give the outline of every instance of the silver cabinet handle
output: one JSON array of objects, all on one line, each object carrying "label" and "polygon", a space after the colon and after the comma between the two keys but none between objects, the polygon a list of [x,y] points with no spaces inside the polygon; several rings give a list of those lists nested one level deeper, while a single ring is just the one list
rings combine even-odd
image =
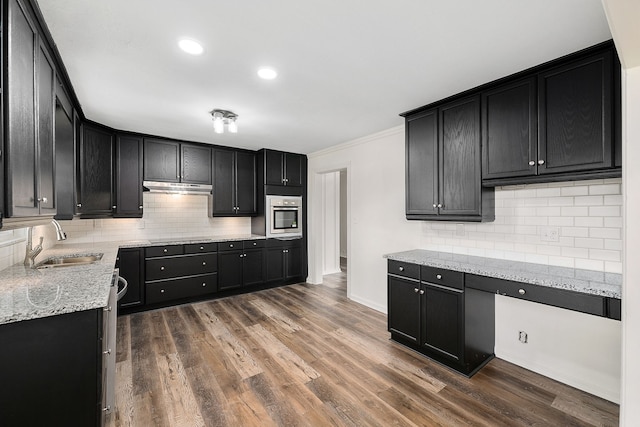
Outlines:
[{"label": "silver cabinet handle", "polygon": [[204,250],[204,247],[202,246],[200,246],[200,250]]},{"label": "silver cabinet handle", "polygon": [[206,262],[203,261],[202,264],[204,266],[206,266]]},{"label": "silver cabinet handle", "polygon": [[80,204],[79,202],[76,206],[79,208],[83,207],[82,206],[81,202]]},{"label": "silver cabinet handle", "polygon": [[47,197],[41,197],[43,198],[38,198],[37,200],[38,202],[47,203],[48,200]]},{"label": "silver cabinet handle", "polygon": [[164,250],[163,248],[163,253],[167,253],[168,250],[165,248]]},{"label": "silver cabinet handle", "polygon": [[532,160],[528,162],[530,166],[534,166],[535,165],[535,161]]},{"label": "silver cabinet handle", "polygon": [[166,290],[162,289],[161,288],[160,293],[165,293],[165,291]]},{"label": "silver cabinet handle", "polygon": [[206,283],[202,283],[202,286],[205,287],[206,287]]},{"label": "silver cabinet handle", "polygon": [[161,271],[164,271],[165,269],[164,265],[163,267],[162,265],[160,268]]},{"label": "silver cabinet handle", "polygon": [[257,246],[257,242],[253,242],[253,246]]},{"label": "silver cabinet handle", "polygon": [[229,247],[232,248],[235,246],[233,244],[229,244]]},{"label": "silver cabinet handle", "polygon": [[422,295],[426,293],[425,292],[424,290],[420,290],[419,292],[421,296]]},{"label": "silver cabinet handle", "polygon": [[141,205],[140,204],[139,209],[143,209],[143,205]]},{"label": "silver cabinet handle", "polygon": [[104,412],[108,412],[111,411],[111,407],[109,405],[107,406],[101,410]]},{"label": "silver cabinet handle", "polygon": [[443,204],[442,203],[438,203],[437,207],[439,208],[443,208]]},{"label": "silver cabinet handle", "polygon": [[541,165],[542,165],[546,162],[543,160],[538,160],[538,164]]},{"label": "silver cabinet handle", "polygon": [[103,351],[103,354],[110,355],[111,353],[111,349],[107,349],[109,350]]},{"label": "silver cabinet handle", "polygon": [[437,204],[434,203],[433,206],[434,210],[435,209],[438,207]]},{"label": "silver cabinet handle", "polygon": [[520,295],[525,295],[526,291],[523,289],[519,289],[519,291],[518,291]]},{"label": "silver cabinet handle", "polygon": [[118,206],[114,205],[113,204],[112,209],[116,209],[117,207]]},{"label": "silver cabinet handle", "polygon": [[442,279],[442,275],[441,274],[437,274],[436,277],[438,280]]},{"label": "silver cabinet handle", "polygon": [[419,289],[418,288],[414,288],[414,292],[417,293],[419,292]]},{"label": "silver cabinet handle", "polygon": [[402,266],[401,265],[398,269],[400,270],[398,271],[402,271],[400,272],[404,271],[405,268]]}]

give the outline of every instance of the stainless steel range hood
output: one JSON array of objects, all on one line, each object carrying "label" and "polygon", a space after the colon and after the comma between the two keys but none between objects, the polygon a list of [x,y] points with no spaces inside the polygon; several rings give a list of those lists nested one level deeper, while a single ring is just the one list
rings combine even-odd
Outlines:
[{"label": "stainless steel range hood", "polygon": [[178,194],[201,195],[212,195],[212,185],[203,184],[176,183],[152,181],[143,181],[144,192],[145,191],[160,193]]}]

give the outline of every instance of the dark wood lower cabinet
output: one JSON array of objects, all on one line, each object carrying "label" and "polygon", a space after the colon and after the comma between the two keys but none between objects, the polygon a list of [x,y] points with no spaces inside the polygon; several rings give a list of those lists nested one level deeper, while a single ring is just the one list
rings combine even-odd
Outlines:
[{"label": "dark wood lower cabinet", "polygon": [[277,239],[267,239],[267,271],[266,278],[267,282],[282,281],[289,283],[300,280],[304,280],[306,273],[304,258],[304,248],[302,244],[302,239],[281,240]]},{"label": "dark wood lower cabinet", "polygon": [[388,328],[392,338],[467,376],[471,376],[493,358],[495,335],[495,304],[493,295],[464,287],[464,275],[460,273],[390,260],[388,266]]},{"label": "dark wood lower cabinet", "polygon": [[219,268],[218,270],[219,278],[218,287],[220,291],[263,284],[265,279],[264,276],[265,255],[264,250],[264,240],[245,240],[247,241],[232,242],[220,245],[219,258]]},{"label": "dark wood lower cabinet", "polygon": [[4,426],[100,426],[102,415],[102,364],[103,309],[95,309],[0,325],[0,341],[3,349],[0,354],[0,423]]},{"label": "dark wood lower cabinet", "polygon": [[201,275],[146,282],[146,304],[152,304],[161,303],[169,301],[177,301],[186,299],[216,293],[217,273]]},{"label": "dark wood lower cabinet", "polygon": [[116,267],[119,268],[119,275],[127,281],[128,285],[126,294],[122,297],[118,303],[120,308],[140,306],[144,304],[144,250],[141,248],[124,248],[119,250]]}]

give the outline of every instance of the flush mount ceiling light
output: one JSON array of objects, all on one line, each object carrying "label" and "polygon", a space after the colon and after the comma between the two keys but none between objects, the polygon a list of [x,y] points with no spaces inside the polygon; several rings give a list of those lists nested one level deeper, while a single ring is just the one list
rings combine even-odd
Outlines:
[{"label": "flush mount ceiling light", "polygon": [[184,38],[179,40],[178,45],[183,51],[192,55],[199,55],[203,53],[203,46],[197,41],[192,39]]},{"label": "flush mount ceiling light", "polygon": [[260,78],[267,80],[271,80],[276,78],[277,76],[277,71],[272,68],[268,67],[261,67],[258,71],[257,73]]},{"label": "flush mount ceiling light", "polygon": [[215,133],[220,134],[224,133],[224,127],[226,123],[227,128],[230,133],[237,133],[238,129],[236,121],[239,115],[227,110],[215,109],[210,112],[213,118],[214,130]]}]

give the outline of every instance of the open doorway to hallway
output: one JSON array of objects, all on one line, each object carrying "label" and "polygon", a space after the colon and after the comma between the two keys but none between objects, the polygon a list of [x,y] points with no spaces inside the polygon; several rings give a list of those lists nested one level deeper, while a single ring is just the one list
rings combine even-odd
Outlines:
[{"label": "open doorway to hallway", "polygon": [[321,181],[322,215],[322,274],[324,283],[331,283],[340,276],[340,280],[335,280],[336,284],[340,283],[348,288],[347,273],[347,246],[348,240],[347,200],[348,176],[346,168],[320,174]]}]

